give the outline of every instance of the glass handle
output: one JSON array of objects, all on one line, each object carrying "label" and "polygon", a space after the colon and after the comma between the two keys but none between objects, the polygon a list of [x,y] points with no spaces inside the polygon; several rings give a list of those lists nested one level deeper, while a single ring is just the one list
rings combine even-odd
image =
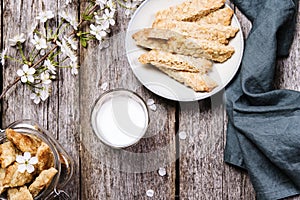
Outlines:
[{"label": "glass handle", "polygon": [[60,188],[64,187],[67,182],[69,182],[70,178],[72,177],[74,168],[74,164],[73,162],[65,152],[64,154],[64,150],[61,149],[61,152],[59,153],[59,157],[61,164],[61,174],[59,179],[58,188]]},{"label": "glass handle", "polygon": [[[0,141],[4,140],[6,136],[5,135],[5,130],[1,129],[0,130]],[[1,200],[1,199],[0,198],[0,200]]]},{"label": "glass handle", "polygon": [[71,200],[70,196],[64,191],[62,190],[55,190],[47,196],[44,200]]},{"label": "glass handle", "polygon": [[62,190],[60,190],[58,196],[57,196],[59,200],[71,200],[70,196],[64,191]]}]

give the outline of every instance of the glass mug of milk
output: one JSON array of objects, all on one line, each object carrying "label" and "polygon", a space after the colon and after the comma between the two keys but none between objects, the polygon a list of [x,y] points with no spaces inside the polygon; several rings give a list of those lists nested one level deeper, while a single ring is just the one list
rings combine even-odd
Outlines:
[{"label": "glass mug of milk", "polygon": [[122,148],[130,146],[136,143],[143,137],[147,130],[149,122],[148,110],[146,105],[142,98],[135,93],[131,91],[124,89],[114,89],[102,94],[96,102],[93,108],[91,115],[91,124],[94,132],[103,143],[112,147],[117,148]]}]

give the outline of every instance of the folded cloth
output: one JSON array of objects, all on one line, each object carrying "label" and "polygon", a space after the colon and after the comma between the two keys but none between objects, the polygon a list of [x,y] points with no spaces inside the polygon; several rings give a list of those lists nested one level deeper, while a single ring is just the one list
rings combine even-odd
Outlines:
[{"label": "folded cloth", "polygon": [[246,16],[252,23],[252,28],[246,41],[244,54],[239,74],[229,86],[226,90],[226,107],[229,120],[227,132],[227,138],[224,156],[225,161],[229,163],[243,168],[247,170],[256,193],[257,199],[278,199],[298,194],[300,194],[300,93],[295,91],[287,90],[274,90],[273,83],[276,61],[277,56],[288,56],[290,44],[291,45],[296,23],[296,17],[298,9],[298,0],[233,0],[233,2]]}]

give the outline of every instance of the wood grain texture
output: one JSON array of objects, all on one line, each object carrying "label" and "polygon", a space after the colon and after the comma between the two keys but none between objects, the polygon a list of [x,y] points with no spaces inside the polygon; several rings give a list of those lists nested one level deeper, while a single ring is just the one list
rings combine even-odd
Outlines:
[{"label": "wood grain texture", "polygon": [[[289,56],[286,58],[279,58],[277,64],[277,69],[275,75],[275,80],[274,82],[275,88],[280,89],[289,89],[293,90],[300,91],[300,22],[300,14],[298,10],[297,22],[296,25],[296,29],[293,42],[291,47],[290,50]],[[300,195],[297,196],[288,198],[286,199],[290,200],[300,200]]]},{"label": "wood grain texture", "polygon": [[[199,101],[199,108],[195,110],[195,106],[190,106],[190,109],[184,110],[180,113],[179,122],[179,129],[187,130],[191,134],[187,150],[180,160],[180,198],[185,199],[255,199],[255,194],[246,172],[225,164],[223,160],[223,151],[225,146],[226,122],[227,124],[226,114],[224,110],[224,103],[222,97],[224,91],[222,91],[209,99]],[[246,38],[251,26],[249,22],[231,3],[230,5],[235,11],[237,17],[242,27],[244,38]],[[182,142],[180,142],[180,148],[182,149]]]},{"label": "wood grain texture", "polygon": [[[117,25],[112,31],[112,35],[109,42],[111,46],[103,50],[97,49],[97,42],[90,43],[88,49],[81,49],[81,58],[80,81],[80,94],[81,99],[80,112],[82,133],[81,138],[82,151],[81,156],[81,178],[82,194],[81,199],[149,199],[146,195],[147,190],[151,189],[155,190],[154,199],[174,199],[175,193],[175,164],[175,104],[167,101],[154,95],[145,89],[138,81],[133,74],[128,63],[125,52],[125,32],[129,19],[124,16],[124,9],[118,7],[117,18]],[[123,88],[131,90],[139,94],[146,101],[151,97],[156,103],[158,110],[154,112],[150,110],[150,122],[146,137],[137,144],[129,148],[114,150],[102,144],[92,131],[90,123],[90,115],[92,107],[96,100],[104,91],[100,88],[103,83],[108,83],[110,89]],[[167,176],[163,177],[159,176],[157,172],[159,167],[166,167],[167,171]]]},{"label": "wood grain texture", "polygon": [[180,140],[180,149],[181,153],[180,162],[180,197],[183,199],[222,199],[223,193],[222,183],[223,169],[223,139],[224,131],[223,127],[224,117],[224,109],[221,95],[217,95],[210,99],[199,101],[199,105],[196,103],[189,103],[181,106],[179,118],[179,132],[184,131],[187,133],[188,137],[185,141]]},{"label": "wood grain texture", "polygon": [[[78,79],[73,77],[69,71],[59,70],[59,80],[54,83],[53,88],[52,95],[48,100],[36,106],[30,98],[30,91],[20,83],[7,94],[3,101],[3,114],[2,118],[3,122],[2,127],[4,127],[16,120],[25,119],[31,119],[37,122],[50,131],[58,140],[75,161],[75,173],[72,179],[65,188],[68,193],[72,194],[72,198],[77,199],[80,191],[78,164],[79,156],[79,88]],[[26,1],[20,0],[18,1],[3,1],[4,6],[3,19],[3,33],[4,48],[8,46],[8,40],[17,34],[24,33],[27,40],[24,44],[32,47],[30,40],[31,36],[27,34],[30,32],[32,26],[37,22],[36,17],[41,10],[51,10],[57,17],[59,8],[66,4],[64,0],[58,1],[34,0]],[[23,66],[8,60],[3,69],[3,85],[7,85],[12,82],[17,75],[16,71]],[[8,51],[9,55],[17,55],[15,48],[10,47]],[[50,24],[54,29],[57,25],[55,21]],[[30,48],[26,48],[25,53],[30,52]],[[77,4],[73,8],[77,13]],[[38,25],[42,27],[43,23]]]},{"label": "wood grain texture", "polygon": [[[251,183],[248,175],[246,171],[236,168],[236,167],[225,164],[224,166],[223,187],[223,198],[226,199],[246,199],[244,200],[251,199],[255,199],[255,192]],[[246,40],[251,29],[251,24],[249,20],[232,4],[231,5],[231,6],[234,10],[237,18],[241,26],[243,35],[244,36],[244,40]],[[224,124],[224,132],[226,135],[227,127],[227,116],[223,119],[225,119]],[[226,142],[226,137],[224,135],[224,146]]]},{"label": "wood grain texture", "polygon": [[[210,98],[198,102],[186,103],[180,103],[167,100],[152,93],[142,86],[132,72],[126,57],[125,48],[125,33],[129,19],[125,15],[123,8],[118,7],[115,26],[110,33],[110,47],[100,51],[97,42],[91,42],[87,49],[81,47],[79,56],[81,65],[79,76],[75,77],[66,69],[59,70],[58,80],[55,84],[50,99],[36,106],[29,98],[30,91],[20,84],[13,88],[3,100],[2,106],[2,128],[16,120],[30,118],[38,122],[50,131],[58,140],[75,161],[75,174],[69,183],[64,189],[71,195],[71,199],[136,200],[151,199],[145,195],[147,190],[154,189],[154,200],[186,199],[191,200],[221,199],[246,200],[255,199],[255,193],[250,180],[246,172],[224,163],[223,154],[225,139],[227,118],[222,97],[224,91]],[[132,147],[116,150],[102,144],[93,132],[90,122],[90,116],[92,108],[97,98],[104,93],[100,86],[107,81],[109,89],[123,88],[131,90],[137,93],[146,101],[150,98],[154,100],[157,106],[157,111],[149,110],[150,122],[146,137]],[[65,5],[65,0],[48,1],[44,0],[20,0],[16,1],[2,0],[3,8],[0,13],[3,18],[1,26],[1,47],[8,47],[8,39],[19,33],[26,33],[35,22],[35,18],[41,10],[51,10],[57,15],[59,10],[64,9]],[[278,59],[274,85],[280,89],[291,89],[300,91],[300,27],[298,14],[297,30],[289,57]],[[2,69],[4,86],[13,81],[17,70],[22,66],[8,60]],[[244,36],[246,39],[252,25],[239,10],[235,9],[236,16],[241,24]],[[85,5],[83,1],[77,1],[68,7],[68,11],[78,15]],[[160,177],[157,171],[159,167],[166,167],[167,176]],[[184,132],[188,135],[186,139],[179,139],[179,132]],[[9,54],[16,55],[15,48],[9,48]],[[288,200],[300,199],[300,196],[288,198]],[[51,26],[56,26],[58,22],[53,22]]]},{"label": "wood grain texture", "polygon": [[[73,199],[79,199],[81,191],[80,178],[80,114],[79,109],[80,105],[79,80],[79,76],[75,76],[71,74],[71,69],[63,68],[59,70],[58,75],[59,79],[55,87],[57,91],[56,98],[58,98],[57,102],[55,103],[58,107],[53,116],[53,118],[48,118],[49,123],[48,127],[51,131],[51,126],[57,126],[57,138],[60,143],[66,150],[69,155],[73,158],[75,166],[74,167],[74,175],[70,181],[64,189]],[[65,0],[58,0],[57,4],[57,8],[55,9],[56,17],[61,10],[65,10],[69,13],[73,15],[78,17],[78,12],[79,4],[75,0],[72,4],[66,5]],[[69,35],[74,29],[68,28],[65,31],[65,35]],[[64,62],[66,63],[61,63],[63,67],[64,65],[69,66],[70,58]],[[58,57],[59,61],[64,59],[66,57]],[[57,123],[51,123],[52,120],[57,120]]]},{"label": "wood grain texture", "polygon": [[[1,16],[0,25],[1,26],[0,33],[0,48],[1,50],[4,49],[3,38],[3,28],[2,24],[3,14],[3,1],[0,1],[0,18]],[[0,91],[4,90],[3,89],[3,67],[1,63],[0,67],[1,65],[0,74]],[[0,99],[0,115],[2,116],[2,111],[3,109],[2,102]],[[0,125],[2,125],[2,117],[1,117],[0,121]]]}]

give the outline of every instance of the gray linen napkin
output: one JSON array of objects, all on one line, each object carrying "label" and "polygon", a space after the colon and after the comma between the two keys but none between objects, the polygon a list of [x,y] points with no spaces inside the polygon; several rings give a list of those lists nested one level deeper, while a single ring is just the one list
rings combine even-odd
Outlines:
[{"label": "gray linen napkin", "polygon": [[293,195],[300,194],[300,93],[295,91],[287,90],[276,90],[272,87],[277,56],[287,56],[289,52],[289,48],[292,42],[298,8],[298,0],[233,0],[233,2],[248,18],[252,23],[252,29],[246,41],[244,54],[239,74],[226,90],[226,99],[227,113],[229,117],[226,146],[224,156],[226,162],[243,168],[248,171],[258,199],[278,199]]}]

